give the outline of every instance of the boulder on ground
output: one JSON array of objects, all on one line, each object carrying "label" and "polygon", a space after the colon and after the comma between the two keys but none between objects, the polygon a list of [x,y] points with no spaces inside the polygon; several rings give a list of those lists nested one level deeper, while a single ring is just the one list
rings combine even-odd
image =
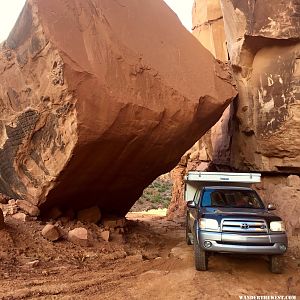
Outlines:
[{"label": "boulder on ground", "polygon": [[59,229],[54,225],[50,224],[48,224],[43,228],[42,233],[43,237],[47,239],[48,240],[53,242],[58,240],[61,236]]},{"label": "boulder on ground", "polygon": [[109,230],[105,230],[101,232],[101,237],[104,241],[108,242],[110,238],[110,231]]},{"label": "boulder on ground", "polygon": [[39,208],[31,203],[25,200],[18,200],[17,199],[16,204],[20,209],[29,214],[29,215],[34,217],[39,216],[40,212]]},{"label": "boulder on ground", "polygon": [[20,221],[24,222],[28,220],[28,216],[24,213],[20,212],[19,213],[13,214],[12,217],[13,218]]},{"label": "boulder on ground", "polygon": [[76,228],[70,231],[69,230],[68,236],[68,240],[73,243],[77,245],[84,246],[89,246],[88,233],[87,229],[83,228]]}]

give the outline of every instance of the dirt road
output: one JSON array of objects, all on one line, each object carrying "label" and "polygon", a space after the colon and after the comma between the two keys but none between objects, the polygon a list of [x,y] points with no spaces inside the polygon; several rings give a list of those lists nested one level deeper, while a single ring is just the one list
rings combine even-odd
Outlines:
[{"label": "dirt road", "polygon": [[[259,257],[235,257],[220,255],[211,257],[209,264],[209,272],[198,272],[194,270],[193,259],[193,247],[184,244],[184,228],[182,223],[169,221],[162,217],[156,215],[131,213],[127,216],[129,220],[128,231],[125,235],[124,241],[100,242],[91,247],[83,248],[64,241],[53,244],[42,239],[39,234],[39,225],[34,222],[25,225],[9,220],[6,231],[1,233],[0,259],[1,263],[0,272],[0,300],[15,299],[173,299],[238,299],[242,295],[300,295],[300,260],[288,255],[286,259],[287,267],[284,274],[278,275],[269,273],[267,261]],[[29,263],[34,259],[38,259],[38,263],[35,267]]]}]

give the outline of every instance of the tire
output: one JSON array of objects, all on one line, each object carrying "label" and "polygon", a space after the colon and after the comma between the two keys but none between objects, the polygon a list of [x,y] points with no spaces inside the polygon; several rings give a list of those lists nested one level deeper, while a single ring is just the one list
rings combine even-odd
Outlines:
[{"label": "tire", "polygon": [[208,254],[205,250],[201,249],[198,243],[196,238],[194,238],[194,247],[195,263],[195,267],[197,271],[204,271],[208,270]]},{"label": "tire", "polygon": [[192,245],[192,242],[189,236],[189,233],[192,233],[189,231],[188,216],[186,216],[186,241],[187,245]]},{"label": "tire", "polygon": [[271,255],[269,258],[269,264],[270,272],[277,274],[281,274],[283,271],[283,257],[280,255]]}]

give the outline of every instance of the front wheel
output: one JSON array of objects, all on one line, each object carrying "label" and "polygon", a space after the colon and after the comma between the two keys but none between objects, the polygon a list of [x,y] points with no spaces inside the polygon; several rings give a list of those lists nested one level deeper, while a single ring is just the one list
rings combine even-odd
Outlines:
[{"label": "front wheel", "polygon": [[283,257],[280,255],[271,255],[269,258],[269,267],[271,272],[277,274],[281,274],[283,271]]},{"label": "front wheel", "polygon": [[204,271],[208,270],[208,254],[205,250],[201,249],[198,243],[196,238],[194,238],[194,247],[195,263],[195,267],[197,271]]}]

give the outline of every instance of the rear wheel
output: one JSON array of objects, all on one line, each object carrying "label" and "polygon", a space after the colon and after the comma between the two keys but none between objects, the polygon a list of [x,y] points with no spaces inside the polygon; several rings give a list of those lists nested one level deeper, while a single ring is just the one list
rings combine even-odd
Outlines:
[{"label": "rear wheel", "polygon": [[282,255],[271,255],[269,258],[269,267],[271,272],[277,274],[281,274],[283,271],[283,259]]},{"label": "rear wheel", "polygon": [[189,230],[188,215],[186,217],[186,241],[187,245],[192,245],[192,242],[189,235],[191,234],[190,230]]},{"label": "rear wheel", "polygon": [[195,263],[195,267],[197,271],[204,271],[208,270],[208,253],[200,247],[198,243],[196,238],[194,238],[194,247]]}]

